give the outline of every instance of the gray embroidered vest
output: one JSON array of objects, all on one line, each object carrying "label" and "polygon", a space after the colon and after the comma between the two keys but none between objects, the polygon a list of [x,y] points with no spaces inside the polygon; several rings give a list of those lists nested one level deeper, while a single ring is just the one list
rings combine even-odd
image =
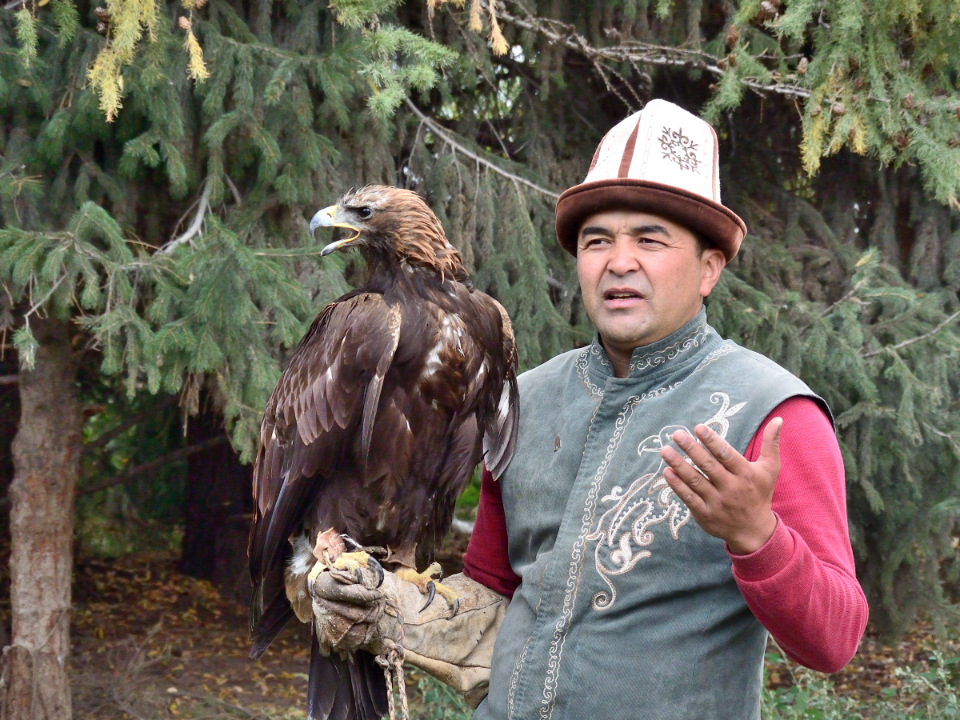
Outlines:
[{"label": "gray embroidered vest", "polygon": [[766,632],[748,609],[734,581],[723,542],[705,533],[663,479],[659,450],[675,430],[705,422],[742,453],[769,411],[791,395],[814,395],[804,383],[768,359],[721,338],[701,314],[667,339],[634,351],[628,378],[616,378],[600,343],[561,355],[521,377],[521,415],[517,451],[501,482],[512,567],[522,578],[497,637],[488,697],[475,712],[478,720],[591,720],[631,718],[654,720],[758,720]]}]

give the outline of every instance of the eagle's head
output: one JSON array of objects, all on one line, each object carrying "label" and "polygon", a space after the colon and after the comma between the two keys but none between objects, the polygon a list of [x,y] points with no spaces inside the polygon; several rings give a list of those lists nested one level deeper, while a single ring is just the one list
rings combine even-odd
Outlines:
[{"label": "eagle's head", "polygon": [[319,227],[340,228],[347,231],[348,236],[331,243],[322,249],[321,255],[326,255],[341,249],[355,247],[360,248],[367,257],[398,265],[402,263],[432,267],[442,274],[457,277],[466,274],[459,252],[448,242],[441,223],[423,199],[412,191],[388,186],[370,185],[346,194],[335,204],[318,211],[310,221],[311,235]]}]

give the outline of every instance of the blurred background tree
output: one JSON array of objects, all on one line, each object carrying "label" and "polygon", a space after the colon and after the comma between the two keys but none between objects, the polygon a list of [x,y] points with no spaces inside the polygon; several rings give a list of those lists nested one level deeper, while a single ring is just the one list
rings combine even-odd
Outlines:
[{"label": "blurred background tree", "polygon": [[[324,258],[307,231],[307,218],[349,188],[376,181],[410,187],[428,198],[483,289],[499,298],[514,319],[524,368],[591,338],[571,261],[553,240],[553,206],[558,193],[581,180],[602,133],[653,97],[664,97],[712,120],[720,136],[724,201],[745,218],[751,234],[709,303],[709,319],[721,332],[786,364],[828,400],[834,412],[847,467],[851,529],[860,572],[878,629],[895,635],[922,613],[939,622],[954,616],[960,445],[959,331],[960,45],[954,2],[851,3],[834,0],[413,1],[268,2],[115,0],[102,6],[68,0],[9,0],[0,9],[0,397],[5,413],[0,462],[11,536],[12,649],[5,655],[3,713],[10,718],[68,717],[65,665],[75,527],[81,553],[115,554],[148,536],[182,544],[181,567],[241,592],[248,476],[261,410],[286,355],[322,304],[347,289],[359,270],[355,257]],[[41,674],[43,698],[28,694]]]}]

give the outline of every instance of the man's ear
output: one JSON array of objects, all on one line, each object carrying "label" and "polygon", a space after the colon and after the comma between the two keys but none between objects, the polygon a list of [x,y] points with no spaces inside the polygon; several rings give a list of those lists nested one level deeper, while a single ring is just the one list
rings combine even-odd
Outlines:
[{"label": "man's ear", "polygon": [[722,271],[726,264],[726,258],[723,252],[716,248],[707,248],[702,253],[700,258],[701,266],[701,278],[700,295],[705,298],[710,294],[717,283]]}]

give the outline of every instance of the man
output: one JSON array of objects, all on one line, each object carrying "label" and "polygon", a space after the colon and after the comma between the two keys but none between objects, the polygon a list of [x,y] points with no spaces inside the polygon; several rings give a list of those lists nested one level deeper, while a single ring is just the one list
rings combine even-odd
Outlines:
[{"label": "man", "polygon": [[[475,716],[481,720],[511,718],[759,718],[763,655],[768,630],[791,658],[817,670],[836,671],[852,658],[866,625],[867,605],[855,576],[846,522],[842,459],[825,405],[807,386],[771,361],[719,337],[707,324],[703,304],[747,233],[741,218],[720,203],[716,135],[708,124],[670,103],[656,100],[612,129],[602,140],[585,181],[562,194],[557,206],[557,239],[576,259],[585,310],[597,330],[592,345],[559,356],[520,378],[521,414],[516,453],[498,484],[485,475],[474,534],[464,559],[464,574],[449,581],[465,596],[460,614],[448,620],[440,608],[418,613],[417,597],[397,582],[397,603],[405,610],[407,657],[477,699],[490,684]],[[314,587],[315,612],[336,614],[345,594],[335,579],[325,578]],[[378,630],[396,638],[396,623],[384,616]],[[338,638],[328,638],[325,646],[336,651]]]}]

